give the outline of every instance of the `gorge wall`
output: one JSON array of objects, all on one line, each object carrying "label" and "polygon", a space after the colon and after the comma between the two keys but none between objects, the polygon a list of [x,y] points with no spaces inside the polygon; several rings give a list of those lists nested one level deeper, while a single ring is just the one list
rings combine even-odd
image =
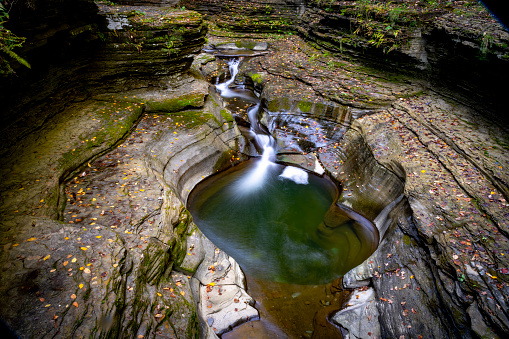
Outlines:
[{"label": "gorge wall", "polygon": [[[300,159],[317,159],[343,190],[339,201],[373,219],[382,235],[379,249],[364,263],[344,276],[343,286],[354,294],[333,320],[347,330],[351,338],[449,337],[454,338],[502,337],[509,331],[508,296],[508,142],[504,111],[503,83],[507,77],[508,33],[485,12],[469,2],[449,1],[450,7],[403,1],[394,4],[359,1],[258,0],[252,1],[157,1],[123,1],[124,6],[94,4],[89,1],[39,1],[14,3],[8,28],[28,38],[25,49],[18,52],[32,64],[32,70],[16,67],[16,76],[1,81],[2,109],[0,256],[1,317],[19,336],[84,337],[197,337],[215,337],[241,320],[218,321],[234,314],[246,319],[257,318],[237,264],[200,235],[184,205],[191,188],[203,178],[245,159],[240,128],[202,77],[213,79],[222,69],[214,58],[200,53],[207,31],[204,16],[210,19],[210,43],[236,42],[236,38],[269,41],[270,54],[244,61],[239,76],[260,91],[266,125],[273,134],[292,142],[287,148]],[[204,303],[225,291],[229,299],[214,299],[214,306]],[[218,261],[224,270],[210,270]],[[181,10],[183,6],[204,14]]]},{"label": "gorge wall", "polygon": [[507,49],[509,38],[507,31],[476,1],[438,1],[431,3],[420,1],[379,2],[364,0],[359,1],[299,0],[259,0],[248,2],[232,0],[226,1],[184,1],[186,7],[206,14],[218,27],[237,32],[268,32],[273,33],[292,32],[324,49],[341,54],[345,58],[364,63],[369,66],[411,75],[424,81],[435,90],[462,100],[469,105],[474,105],[480,111],[506,123],[506,115],[498,114],[505,104],[502,84],[507,78],[509,55]]}]

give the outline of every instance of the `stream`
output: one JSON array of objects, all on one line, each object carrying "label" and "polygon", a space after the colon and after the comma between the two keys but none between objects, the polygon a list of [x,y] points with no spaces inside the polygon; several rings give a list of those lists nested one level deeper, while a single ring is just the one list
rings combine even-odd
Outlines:
[{"label": "stream", "polygon": [[[378,233],[372,223],[354,211],[337,203],[339,192],[335,184],[328,177],[294,166],[277,163],[278,143],[266,127],[260,121],[261,104],[258,95],[241,84],[234,84],[243,57],[234,56],[228,59],[230,78],[215,86],[230,109],[245,110],[249,121],[248,137],[259,154],[234,167],[205,179],[194,188],[188,199],[188,207],[197,226],[214,244],[236,260],[247,276],[248,291],[257,302],[256,307],[260,312],[261,320],[248,323],[234,329],[233,334],[223,335],[234,337],[311,337],[317,320],[313,326],[313,314],[320,314],[324,319],[341,306],[340,297],[332,287],[347,272],[361,263],[374,252],[378,244]],[[328,312],[324,313],[321,309],[328,306]]]}]

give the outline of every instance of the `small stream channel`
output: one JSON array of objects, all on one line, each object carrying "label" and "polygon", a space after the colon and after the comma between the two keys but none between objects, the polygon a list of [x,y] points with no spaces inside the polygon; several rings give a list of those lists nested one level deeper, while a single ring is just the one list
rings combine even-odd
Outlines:
[{"label": "small stream channel", "polygon": [[[249,57],[236,51],[230,56],[223,54],[219,57],[228,59],[230,79],[216,85],[228,108],[234,111],[237,121],[242,110],[246,110],[249,121],[243,124],[250,127],[244,133],[258,154],[246,161],[223,172],[207,178],[196,186],[189,196],[188,207],[197,226],[214,244],[236,260],[247,276],[248,291],[257,302],[256,306],[261,315],[261,320],[245,324],[224,335],[223,338],[246,337],[268,338],[281,337],[311,337],[320,320],[315,318],[313,325],[313,315],[318,314],[324,319],[340,307],[342,295],[337,293],[338,278],[361,263],[375,251],[379,240],[377,229],[371,222],[356,212],[338,203],[339,191],[334,182],[327,177],[296,166],[277,163],[278,144],[267,128],[260,121],[261,104],[258,95],[242,84],[234,83],[243,57]],[[330,328],[332,332],[338,332],[338,328]]]}]

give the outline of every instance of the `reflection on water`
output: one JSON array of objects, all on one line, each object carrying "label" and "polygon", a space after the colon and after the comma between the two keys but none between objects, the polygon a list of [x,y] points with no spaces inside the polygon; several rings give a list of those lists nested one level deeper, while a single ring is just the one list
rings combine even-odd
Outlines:
[{"label": "reflection on water", "polygon": [[300,284],[316,284],[327,283],[344,274],[367,258],[374,250],[378,243],[378,235],[372,224],[352,211],[339,208],[335,203],[337,192],[333,182],[307,172],[307,183],[303,182],[301,172],[281,176],[285,171],[285,166],[273,163],[264,167],[263,179],[252,185],[252,175],[261,169],[263,159],[253,159],[201,182],[189,196],[188,205],[195,222],[205,235],[218,247],[237,260],[247,274],[267,280]]}]

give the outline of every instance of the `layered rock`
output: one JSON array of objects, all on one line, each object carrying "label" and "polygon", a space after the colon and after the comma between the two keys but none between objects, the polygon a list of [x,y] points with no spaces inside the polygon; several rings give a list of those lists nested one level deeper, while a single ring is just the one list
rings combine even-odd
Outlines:
[{"label": "layered rock", "polygon": [[219,27],[231,31],[251,32],[255,33],[286,32],[293,30],[305,8],[305,0],[267,0],[243,2],[232,0],[223,1],[219,0],[193,1],[181,0],[180,3],[188,8],[207,14],[209,20]]},{"label": "layered rock", "polygon": [[382,68],[413,75],[424,80],[428,85],[457,99],[461,98],[468,105],[473,105],[484,114],[491,114],[492,118],[506,122],[506,117],[496,113],[505,106],[503,88],[497,84],[503,83],[508,76],[509,34],[488,11],[475,1],[452,1],[445,4],[408,1],[391,2],[357,1],[317,1],[257,0],[246,3],[235,1],[184,1],[185,5],[206,14],[223,30],[222,36],[235,32],[268,32],[273,33],[296,32],[306,40],[327,50],[342,54],[344,58],[362,62],[374,68]]},{"label": "layered rock", "polygon": [[[475,110],[426,90],[412,78],[392,78],[391,74],[359,67],[294,40],[272,40],[273,55],[251,60],[243,66],[243,73],[261,80],[266,108],[264,120],[276,136],[286,138],[296,151],[315,153],[328,173],[340,183],[343,190],[339,201],[359,211],[377,224],[382,239],[378,250],[360,266],[348,273],[344,279],[344,286],[368,293],[370,297],[360,303],[354,300],[334,319],[349,331],[352,338],[368,334],[384,337],[451,337],[500,336],[507,331],[506,299],[508,294],[507,261],[508,242],[507,235],[507,176],[506,133],[488,120],[481,119]],[[338,134],[330,133],[331,127],[341,131],[345,123],[351,127]]]},{"label": "layered rock", "polygon": [[[194,231],[190,217],[178,196],[149,169],[144,169],[145,148],[139,146],[171,128],[175,132],[211,121],[211,130],[223,128],[208,106],[221,118],[219,110],[208,102],[208,86],[187,72],[196,53],[205,41],[206,28],[198,13],[158,8],[143,14],[132,8],[116,7],[110,11],[103,7],[104,25],[100,23],[88,31],[104,40],[93,51],[71,62],[47,67],[21,79],[19,84],[34,79],[47,89],[30,99],[31,87],[19,94],[27,98],[17,104],[27,110],[6,126],[14,139],[4,144],[1,168],[4,179],[1,186],[2,286],[0,293],[5,300],[0,316],[19,336],[91,337],[154,335],[158,332],[168,336],[195,336],[198,326],[197,316],[187,275],[192,267],[178,273],[173,270],[186,256],[186,237]],[[185,110],[177,116],[170,116],[158,125],[143,112],[171,114]],[[107,18],[116,17],[122,25],[108,28]],[[68,30],[52,37],[57,45]],[[64,73],[71,80],[59,83]],[[109,152],[127,139],[113,154]]]}]

